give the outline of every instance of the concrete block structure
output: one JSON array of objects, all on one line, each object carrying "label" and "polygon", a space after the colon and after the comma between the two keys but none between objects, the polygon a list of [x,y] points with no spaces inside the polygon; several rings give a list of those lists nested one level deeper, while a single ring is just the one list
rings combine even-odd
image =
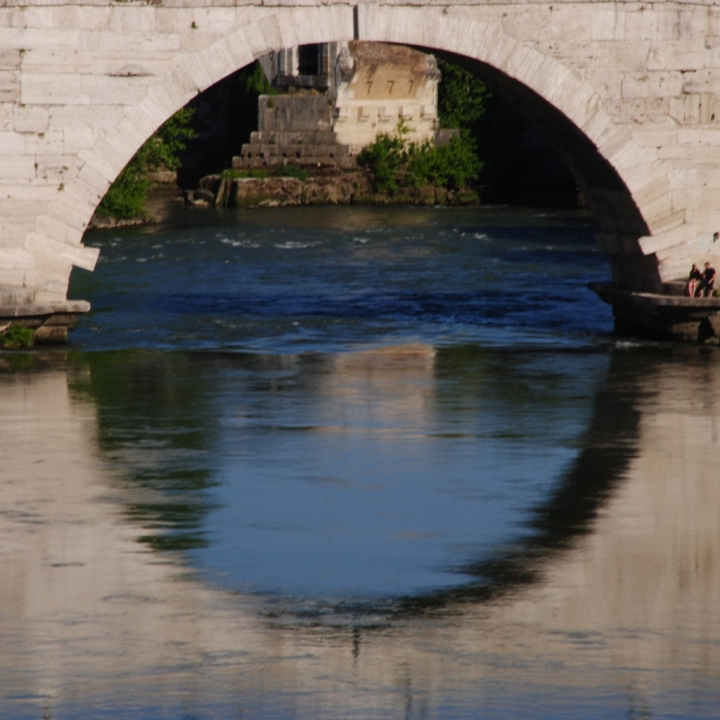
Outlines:
[{"label": "concrete block structure", "polygon": [[16,292],[36,304],[65,303],[71,267],[93,268],[98,251],[82,245],[83,232],[103,194],[137,149],[169,116],[213,83],[269,52],[316,43],[359,41],[409,45],[445,54],[481,73],[495,89],[517,104],[544,130],[575,174],[600,227],[597,243],[608,253],[615,287],[661,294],[664,283],[686,274],[691,263],[720,262],[720,170],[720,9],[707,0],[644,3],[628,2],[505,0],[426,0],[348,3],[337,0],[139,0],[4,0],[0,13],[0,277],[4,297]]}]

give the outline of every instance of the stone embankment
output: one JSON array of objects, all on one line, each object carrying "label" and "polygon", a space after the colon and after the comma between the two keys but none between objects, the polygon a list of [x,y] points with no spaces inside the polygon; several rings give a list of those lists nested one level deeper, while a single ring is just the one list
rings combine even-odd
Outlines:
[{"label": "stone embankment", "polygon": [[420,188],[401,188],[396,194],[374,193],[368,173],[361,171],[320,175],[302,180],[294,177],[235,178],[218,175],[207,176],[200,181],[199,190],[188,194],[188,201],[192,204],[249,208],[312,205],[359,204],[418,204],[427,206],[442,205],[471,205],[480,203],[480,196],[477,191],[469,189],[451,191],[430,185]]}]

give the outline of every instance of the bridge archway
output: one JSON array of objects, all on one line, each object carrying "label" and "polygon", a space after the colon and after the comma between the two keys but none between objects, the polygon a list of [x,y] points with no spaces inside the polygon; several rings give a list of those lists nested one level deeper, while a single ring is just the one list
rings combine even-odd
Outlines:
[{"label": "bridge archway", "polygon": [[513,39],[498,22],[481,22],[443,7],[411,8],[360,5],[355,12],[346,7],[301,8],[273,13],[258,21],[236,28],[197,53],[186,53],[178,65],[148,89],[146,97],[135,107],[126,109],[124,119],[110,132],[103,135],[82,159],[96,172],[79,180],[78,195],[94,194],[83,210],[87,222],[110,183],[147,138],[172,114],[209,86],[270,51],[294,45],[354,39],[406,44],[446,55],[486,79],[497,90],[532,118],[548,137],[574,173],[600,226],[600,244],[610,252],[615,279],[630,285],[653,289],[660,283],[655,257],[642,255],[637,238],[651,234],[653,215],[638,199],[649,193],[647,187],[640,187],[647,173],[638,173],[638,167],[657,164],[656,151],[636,146],[626,129],[617,127],[603,111],[600,97],[588,83],[558,61]]},{"label": "bridge archway", "polygon": [[420,7],[362,4],[354,8],[348,5],[300,6],[293,8],[244,7],[228,9],[224,16],[196,9],[111,7],[116,26],[131,28],[139,13],[163,13],[162,20],[179,39],[177,48],[169,41],[166,62],[135,60],[131,48],[104,73],[107,82],[122,90],[120,100],[110,96],[105,108],[88,107],[87,114],[94,136],[93,143],[77,149],[74,177],[69,173],[59,187],[64,191],[40,207],[23,247],[32,253],[42,270],[35,272],[36,300],[63,300],[72,265],[94,268],[97,252],[80,246],[84,230],[106,190],[141,145],[170,116],[203,90],[266,53],[297,45],[353,39],[403,44],[451,55],[490,80],[504,94],[533,115],[572,167],[600,224],[599,245],[610,253],[614,281],[636,290],[660,290],[660,283],[676,270],[669,266],[660,273],[653,237],[684,222],[672,208],[668,185],[669,165],[658,156],[658,147],[638,145],[628,127],[610,118],[597,89],[570,65],[505,31],[502,16],[488,7],[473,10],[439,6]]}]

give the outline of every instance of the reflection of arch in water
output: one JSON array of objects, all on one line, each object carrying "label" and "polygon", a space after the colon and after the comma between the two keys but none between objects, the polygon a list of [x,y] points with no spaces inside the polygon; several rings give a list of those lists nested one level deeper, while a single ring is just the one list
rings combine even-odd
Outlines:
[{"label": "reflection of arch in water", "polygon": [[[216,413],[211,409],[215,394],[206,388],[199,400],[206,355],[162,358],[133,356],[118,364],[100,356],[87,356],[91,370],[82,385],[98,407],[98,439],[103,455],[118,463],[129,482],[123,484],[123,512],[135,527],[144,528],[140,541],[161,552],[191,550],[206,545],[209,515],[214,506],[212,461]],[[344,617],[348,611],[391,619],[464,603],[479,604],[539,580],[544,567],[554,558],[573,547],[577,538],[590,532],[596,514],[610,496],[635,454],[638,426],[636,361],[623,353],[614,353],[605,381],[596,394],[591,424],[579,442],[581,450],[549,499],[534,511],[528,523],[530,533],[511,545],[511,549],[455,568],[458,573],[478,580],[422,595],[377,598],[371,601],[347,601],[337,608],[318,598],[311,600],[312,608],[296,606],[301,615],[325,614],[329,609]],[[210,356],[215,380],[221,367],[292,371],[293,383],[309,383],[306,391],[333,398],[336,392],[364,391],[358,380],[387,386],[389,410],[408,399],[391,393],[411,366],[416,382],[428,375],[434,378],[437,392],[443,375],[461,379],[466,393],[472,394],[475,379],[479,393],[498,392],[489,377],[512,376],[512,360],[497,350],[490,362],[484,353],[475,348],[429,351],[414,346],[342,355],[336,360],[313,356],[291,358],[249,355]],[[268,611],[274,613],[286,607],[292,617],[296,599],[268,600]],[[496,396],[497,405],[528,401],[522,392],[519,397]],[[273,380],[266,378],[254,384],[255,390],[271,393]],[[419,408],[403,405],[403,413],[416,414]],[[295,374],[304,364],[310,371],[307,376]],[[422,394],[416,387],[411,399],[422,401]],[[542,394],[532,402],[542,403]]]},{"label": "reflection of arch in water", "polygon": [[[612,494],[635,455],[641,414],[638,407],[637,364],[634,356],[616,352],[613,356],[606,380],[596,394],[591,425],[580,442],[582,449],[570,468],[561,479],[559,485],[548,500],[535,508],[528,524],[531,534],[494,555],[458,566],[457,572],[478,577],[477,581],[417,597],[407,597],[400,600],[397,611],[400,615],[455,606],[459,604],[485,602],[519,587],[537,582],[546,564],[557,555],[572,548],[578,538],[591,532],[597,513]],[[649,380],[646,374],[642,379],[644,385]]]},{"label": "reflection of arch in water", "polygon": [[[579,522],[579,533],[546,531],[550,550],[556,537],[562,547],[578,537],[577,552],[555,553],[542,580],[500,603],[455,602],[458,612],[400,622],[389,632],[316,627],[311,618],[304,623],[263,622],[262,608],[176,575],[178,568],[137,551],[136,530],[118,521],[111,474],[97,459],[95,406],[67,392],[68,378],[77,390],[89,380],[84,365],[3,379],[3,495],[0,562],[5,570],[0,621],[4,635],[0,691],[6,708],[42,704],[67,716],[73,706],[127,709],[132,701],[146,717],[161,696],[168,708],[163,717],[181,704],[184,712],[218,706],[259,708],[300,717],[337,718],[352,705],[375,717],[400,717],[406,698],[431,710],[459,700],[476,709],[497,701],[512,709],[535,708],[539,698],[565,704],[568,716],[577,711],[577,697],[597,707],[606,703],[667,711],[666,692],[680,715],[713,714],[717,701],[720,654],[718,644],[720,576],[718,558],[717,408],[712,406],[720,379],[716,358],[685,353],[675,364],[663,348],[660,361],[639,352],[618,353],[597,402],[598,415],[586,437],[586,451],[568,475],[570,490],[561,489],[541,525],[570,527]],[[602,456],[603,444],[622,441],[625,461],[614,469],[626,479],[614,488],[601,477],[598,492],[583,493],[581,471]],[[595,532],[579,539],[606,498]],[[578,514],[572,499],[577,491],[584,509]],[[318,707],[316,687],[325,692],[323,707]],[[633,455],[639,431],[639,455]]]},{"label": "reflection of arch in water", "polygon": [[[360,5],[354,18],[350,8],[337,6],[273,11],[253,22],[235,19],[237,24],[218,29],[215,40],[201,50],[178,52],[171,70],[155,75],[144,96],[134,105],[125,105],[121,117],[113,115],[109,121],[97,120],[97,138],[92,147],[79,151],[83,166],[74,180],[65,182],[62,202],[72,206],[72,217],[63,218],[72,237],[79,238],[106,189],[137,150],[162,122],[203,90],[267,52],[297,45],[353,39],[408,44],[463,57],[470,68],[488,74],[499,88],[534,117],[562,151],[581,182],[612,253],[614,278],[639,289],[657,289],[660,278],[656,256],[641,254],[639,236],[665,231],[670,211],[667,201],[658,202],[658,183],[667,183],[667,169],[658,157],[658,148],[638,145],[627,128],[614,121],[604,109],[602,100],[594,86],[559,60],[504,31],[503,21],[493,15],[481,20],[437,6],[425,8],[395,8],[391,6]],[[59,222],[55,211],[39,222],[40,226]]]}]

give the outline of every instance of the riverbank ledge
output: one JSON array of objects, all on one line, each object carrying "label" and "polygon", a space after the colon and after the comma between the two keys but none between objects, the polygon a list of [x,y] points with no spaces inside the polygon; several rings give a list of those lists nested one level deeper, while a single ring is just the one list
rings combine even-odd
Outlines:
[{"label": "riverbank ledge", "polygon": [[13,325],[20,325],[34,331],[34,341],[39,344],[67,342],[68,332],[73,329],[79,317],[90,310],[90,303],[83,300],[70,300],[63,302],[40,304],[34,303],[31,293],[16,289],[0,286],[0,334],[4,332]]},{"label": "riverbank ledge", "polygon": [[680,340],[711,344],[720,342],[720,297],[692,298],[681,294],[686,281],[664,283],[663,294],[631,291],[605,282],[592,282],[587,285],[605,302],[612,306],[616,330],[621,333],[663,340]]},{"label": "riverbank ledge", "polygon": [[391,204],[412,204],[428,206],[443,205],[475,205],[481,202],[480,192],[475,189],[462,189],[453,191],[431,185],[420,188],[400,188],[394,195],[373,192],[371,179],[368,172],[357,170],[313,176],[303,180],[295,177],[230,177],[223,175],[212,175],[202,178],[199,183],[199,190],[188,194],[188,203],[193,204],[210,204],[217,207],[234,207],[247,208],[314,205],[364,204],[386,205]]}]

